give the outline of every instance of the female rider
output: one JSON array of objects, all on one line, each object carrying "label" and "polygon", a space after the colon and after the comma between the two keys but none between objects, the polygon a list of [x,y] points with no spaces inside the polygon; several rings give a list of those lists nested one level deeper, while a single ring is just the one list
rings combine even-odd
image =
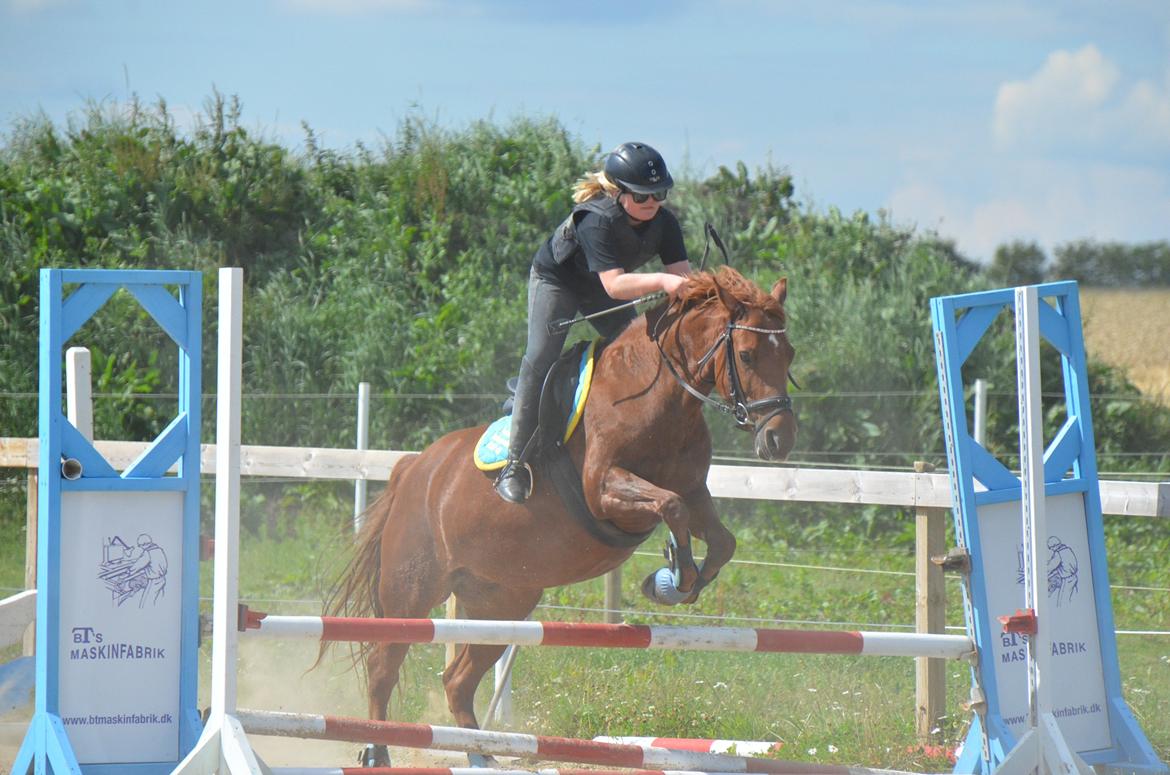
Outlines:
[{"label": "female rider", "polygon": [[[554,320],[602,311],[659,290],[673,295],[691,270],[678,221],[672,212],[661,206],[674,182],[661,155],[647,144],[628,141],[607,155],[602,171],[588,174],[574,186],[575,209],[536,252],[530,273],[528,297],[528,336],[514,401],[508,459],[494,485],[499,496],[508,501],[522,504],[532,492],[533,473],[524,456],[537,424],[538,405],[545,376],[561,352],[568,332],[551,333],[547,326]],[[594,318],[590,321],[600,335],[611,340],[637,315],[630,307]],[[633,272],[656,256],[660,257],[665,272]]]}]

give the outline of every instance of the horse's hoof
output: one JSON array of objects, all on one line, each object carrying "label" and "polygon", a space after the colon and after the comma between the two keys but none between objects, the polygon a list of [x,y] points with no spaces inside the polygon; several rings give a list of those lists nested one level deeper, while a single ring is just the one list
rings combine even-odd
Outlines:
[{"label": "horse's hoof", "polygon": [[496,768],[497,763],[493,756],[474,753],[468,753],[469,766],[475,768],[488,768],[492,769]]},{"label": "horse's hoof", "polygon": [[647,576],[641,586],[642,593],[651,601],[662,605],[676,605],[684,601],[692,592],[682,592],[675,586],[672,573],[669,568],[661,568],[657,571]]},{"label": "horse's hoof", "polygon": [[386,745],[381,745],[369,744],[359,755],[359,762],[362,768],[385,767],[391,767],[391,762]]}]

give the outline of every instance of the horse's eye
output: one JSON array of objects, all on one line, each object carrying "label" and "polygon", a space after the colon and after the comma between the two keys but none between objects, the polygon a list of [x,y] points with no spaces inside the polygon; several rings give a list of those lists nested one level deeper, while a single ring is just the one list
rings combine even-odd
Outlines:
[{"label": "horse's eye", "polygon": [[739,358],[744,365],[751,365],[753,359],[753,355],[751,351],[745,351],[739,351]]}]

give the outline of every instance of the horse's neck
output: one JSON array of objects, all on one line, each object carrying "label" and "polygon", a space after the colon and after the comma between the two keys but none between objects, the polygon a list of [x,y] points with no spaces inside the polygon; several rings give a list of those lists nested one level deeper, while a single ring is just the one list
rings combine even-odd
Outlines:
[{"label": "horse's neck", "polygon": [[[698,361],[719,338],[718,325],[699,319],[699,314],[693,310],[681,319],[662,324],[655,330],[656,319],[642,318],[630,326],[615,340],[614,346],[626,348],[628,355],[622,359],[627,366],[637,365],[646,376],[644,381],[634,374],[629,375],[630,384],[649,384],[648,393],[660,400],[652,402],[662,407],[664,411],[675,413],[681,407],[691,408],[696,412],[701,412],[701,402],[687,391],[671,372],[670,366],[662,360],[662,351],[668,357],[679,377],[706,396],[713,388],[713,383],[700,378]],[[717,353],[712,356],[712,360],[721,356]]]}]

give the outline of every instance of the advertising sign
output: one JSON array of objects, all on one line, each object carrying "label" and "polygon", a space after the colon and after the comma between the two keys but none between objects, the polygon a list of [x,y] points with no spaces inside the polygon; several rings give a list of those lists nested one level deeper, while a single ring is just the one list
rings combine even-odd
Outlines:
[{"label": "advertising sign", "polygon": [[79,491],[61,494],[61,566],[71,571],[63,575],[60,593],[59,712],[79,763],[173,761],[179,756],[179,673],[181,620],[183,492]]},{"label": "advertising sign", "polygon": [[[1102,660],[1082,494],[1072,493],[1047,497],[1046,579],[1048,600],[1060,616],[1052,623],[1051,675],[1054,717],[1068,740],[1075,741],[1080,751],[1111,746],[1107,696],[1100,667]],[[978,522],[987,586],[989,632],[997,633],[993,647],[1002,716],[1013,733],[1020,737],[1028,726],[1027,635],[1000,633],[997,617],[1025,608],[1025,551],[1021,526],[1021,501],[980,505]]]}]

